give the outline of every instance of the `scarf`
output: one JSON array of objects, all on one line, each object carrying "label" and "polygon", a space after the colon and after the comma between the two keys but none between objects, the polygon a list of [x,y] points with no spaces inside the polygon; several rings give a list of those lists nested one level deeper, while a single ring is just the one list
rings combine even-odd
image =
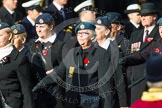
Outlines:
[{"label": "scarf", "polygon": [[0,49],[0,60],[6,56],[8,56],[11,52],[13,50],[13,46],[10,44],[9,44],[1,48]]}]

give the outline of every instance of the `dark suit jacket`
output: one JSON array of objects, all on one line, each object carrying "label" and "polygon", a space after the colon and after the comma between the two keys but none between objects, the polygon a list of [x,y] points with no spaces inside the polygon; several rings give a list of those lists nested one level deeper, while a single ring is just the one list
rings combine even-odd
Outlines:
[{"label": "dark suit jacket", "polygon": [[131,35],[131,33],[142,28],[141,24],[137,29],[129,20],[125,25],[125,31],[127,39],[130,39]]},{"label": "dark suit jacket", "polygon": [[21,22],[21,20],[23,17],[23,15],[18,11],[16,9],[13,15],[13,16],[3,7],[1,7],[0,10],[0,20],[3,22],[5,22],[12,26],[14,24]]},{"label": "dark suit jacket", "polygon": [[116,39],[115,39],[117,43],[119,50],[119,57],[122,57],[126,55],[130,52],[129,47],[129,41],[130,40],[126,39],[125,34],[121,33],[119,33],[116,37]]},{"label": "dark suit jacket", "polygon": [[21,20],[21,24],[24,25],[25,29],[26,29],[27,35],[26,43],[30,41],[31,39],[35,39],[38,38],[36,31],[35,26],[33,26],[29,20],[28,21],[27,17],[25,17]]},{"label": "dark suit jacket", "polygon": [[[128,67],[127,73],[128,79],[128,83],[130,83],[131,84],[140,79],[144,76],[145,70],[145,64],[140,64],[140,65]],[[149,42],[148,41],[144,42],[143,41],[143,37],[144,29],[139,29],[141,30],[138,30],[132,33],[130,40],[130,44],[137,42],[141,42],[140,48],[139,50],[140,52],[144,50],[148,47],[150,46],[153,41]],[[132,90],[135,90],[135,92],[132,92],[131,100],[131,104],[132,103],[141,97],[142,93],[146,88],[146,86],[144,82],[139,82],[136,86],[132,87],[131,91]],[[158,27],[156,25],[155,27],[151,32],[148,37],[149,38],[153,38],[154,41],[156,41],[159,37]],[[141,87],[136,87],[141,84],[142,84]]]},{"label": "dark suit jacket", "polygon": [[6,100],[6,103],[12,107],[15,108],[33,108],[33,104],[32,93],[31,88],[32,90],[31,72],[29,62],[27,58],[21,53],[19,53],[19,51],[14,48],[12,52],[7,56],[7,62],[0,64],[0,74],[1,72],[0,81],[0,89]]},{"label": "dark suit jacket", "polygon": [[[45,65],[45,64],[41,57],[40,58],[40,54],[42,54],[42,49],[43,51],[42,44],[39,42],[35,42],[34,38],[33,40],[28,43],[28,47],[32,56],[30,62],[31,60],[32,66],[34,68],[32,68],[36,78],[36,83],[38,83],[45,75],[46,77],[46,73],[45,72],[47,71]],[[62,42],[57,39],[53,42],[55,43],[52,43],[51,52],[51,59],[52,65],[53,67],[58,66],[62,59],[62,52],[63,42]],[[38,44],[39,48],[36,48]],[[48,63],[47,64],[48,66]]]},{"label": "dark suit jacket", "polygon": [[162,38],[160,38],[156,41],[153,40],[153,41],[150,46],[145,49],[144,50],[140,52],[136,52],[130,55],[125,57],[125,65],[129,66],[142,64],[143,63],[151,56],[153,56],[157,54],[162,54]]},{"label": "dark suit jacket", "polygon": [[[141,42],[140,51],[144,50],[144,49],[150,45],[152,41],[150,42],[143,42],[143,37],[144,29],[139,29],[141,30],[138,30],[132,33],[130,40],[130,44],[137,42]],[[155,27],[151,32],[148,37],[153,38],[155,40],[157,40],[160,36],[159,35],[158,28],[156,25]]]},{"label": "dark suit jacket", "polygon": [[[53,3],[51,3],[45,11],[46,12],[50,13],[53,17],[55,20],[55,24],[57,25],[63,22],[64,21],[63,17],[60,13],[59,11]],[[73,15],[73,10],[71,10],[68,8],[64,7],[65,19],[66,17],[65,21],[66,20],[73,17],[73,16],[72,13]]]}]

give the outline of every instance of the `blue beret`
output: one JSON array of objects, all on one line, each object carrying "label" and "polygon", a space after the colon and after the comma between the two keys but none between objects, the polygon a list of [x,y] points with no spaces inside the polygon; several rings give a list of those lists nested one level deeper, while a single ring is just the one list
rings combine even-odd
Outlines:
[{"label": "blue beret", "polygon": [[109,12],[105,14],[111,22],[112,23],[119,23],[123,24],[122,19],[122,15],[120,13],[116,12]]},{"label": "blue beret", "polygon": [[0,30],[5,28],[10,27],[9,24],[2,22],[0,24]]},{"label": "blue beret", "polygon": [[102,25],[107,27],[111,25],[111,21],[109,20],[107,16],[103,16],[101,17],[97,17],[95,21],[95,24],[98,25]]},{"label": "blue beret", "polygon": [[157,55],[150,57],[146,62],[146,80],[150,81],[151,82],[157,82],[162,81],[162,65],[161,67],[162,61],[162,55]]},{"label": "blue beret", "polygon": [[85,30],[86,29],[91,30],[95,30],[96,27],[91,23],[87,22],[82,22],[78,24],[75,28],[75,33],[76,33],[80,30]]},{"label": "blue beret", "polygon": [[26,31],[23,25],[21,24],[17,24],[12,26],[11,27],[12,32],[13,30],[14,35],[25,33]]},{"label": "blue beret", "polygon": [[157,22],[158,25],[161,26],[162,26],[162,18],[160,18]]},{"label": "blue beret", "polygon": [[54,22],[54,18],[48,13],[43,13],[43,14],[37,17],[35,23],[36,24],[50,24]]}]

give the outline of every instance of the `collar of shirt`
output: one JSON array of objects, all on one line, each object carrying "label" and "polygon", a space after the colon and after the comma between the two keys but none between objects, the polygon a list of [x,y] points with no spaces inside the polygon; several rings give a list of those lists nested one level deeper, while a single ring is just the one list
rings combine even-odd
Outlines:
[{"label": "collar of shirt", "polygon": [[109,38],[109,40],[114,41],[115,39],[115,37],[111,37],[113,38]]},{"label": "collar of shirt", "polygon": [[[94,55],[94,54],[96,50],[95,50],[98,46],[99,45],[95,45],[92,43],[90,47],[87,49],[86,48],[86,52],[88,52],[88,54]],[[82,55],[83,53],[83,49],[80,47],[78,47],[78,50],[74,53],[77,55]],[[84,51],[85,53],[85,50]]]},{"label": "collar of shirt", "polygon": [[[48,42],[54,43],[54,42],[56,39],[56,33],[55,33],[47,39],[48,41],[46,42],[50,41]],[[39,38],[34,42],[39,42],[37,41],[43,42],[41,40],[43,39]]]},{"label": "collar of shirt", "polygon": [[18,51],[21,52],[23,50],[24,46]]},{"label": "collar of shirt", "polygon": [[11,10],[6,8],[6,9],[11,15],[16,11]]},{"label": "collar of shirt", "polygon": [[149,30],[149,34],[148,32],[149,35],[154,28],[156,26],[154,25],[151,26],[147,28],[144,28],[144,32],[147,30]]},{"label": "collar of shirt", "polygon": [[108,37],[103,44],[101,46],[102,48],[107,49],[108,49],[110,43],[110,39]]},{"label": "collar of shirt", "polygon": [[129,21],[137,28],[139,28],[140,25],[135,23],[131,20]]},{"label": "collar of shirt", "polygon": [[64,8],[64,6],[62,6],[55,1],[53,1],[53,3],[60,12],[61,8]]},{"label": "collar of shirt", "polygon": [[27,18],[32,25],[35,26],[35,23],[28,15]]}]

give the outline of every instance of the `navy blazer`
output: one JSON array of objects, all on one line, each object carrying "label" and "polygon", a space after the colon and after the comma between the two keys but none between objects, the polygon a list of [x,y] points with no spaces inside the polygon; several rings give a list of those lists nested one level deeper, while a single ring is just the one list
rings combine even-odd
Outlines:
[{"label": "navy blazer", "polygon": [[13,15],[13,16],[8,12],[6,8],[2,7],[0,9],[0,20],[3,22],[5,22],[12,26],[14,24],[21,22],[21,20],[23,17],[23,15],[18,11],[16,9]]}]

